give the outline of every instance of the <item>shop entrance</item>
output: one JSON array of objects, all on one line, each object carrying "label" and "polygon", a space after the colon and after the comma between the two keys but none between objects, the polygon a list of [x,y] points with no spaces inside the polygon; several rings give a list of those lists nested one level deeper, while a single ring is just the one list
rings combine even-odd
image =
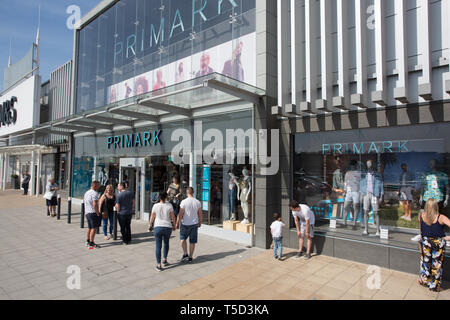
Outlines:
[{"label": "shop entrance", "polygon": [[135,219],[149,220],[149,213],[145,212],[144,199],[145,198],[143,185],[145,185],[145,170],[143,173],[143,168],[145,168],[145,159],[139,158],[126,158],[124,159],[120,159],[120,181],[125,183],[129,191],[131,191],[135,196],[135,213],[136,211]]}]

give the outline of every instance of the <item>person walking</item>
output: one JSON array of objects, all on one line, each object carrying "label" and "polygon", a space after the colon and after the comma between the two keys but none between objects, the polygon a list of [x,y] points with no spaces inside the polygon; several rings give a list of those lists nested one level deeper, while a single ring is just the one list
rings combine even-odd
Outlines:
[{"label": "person walking", "polygon": [[[177,219],[176,228],[180,227],[180,235],[181,245],[184,253],[180,261],[185,261],[192,262],[194,253],[195,247],[198,241],[198,228],[200,228],[202,223],[202,209],[200,201],[194,198],[194,190],[191,186],[186,189],[187,198],[182,201],[180,205],[180,212]],[[187,248],[187,240],[188,238],[190,243],[189,254]]]},{"label": "person walking", "polygon": [[131,225],[132,215],[135,209],[135,203],[134,194],[128,190],[127,191],[126,184],[123,182],[118,184],[119,193],[116,198],[116,208],[118,216],[118,221],[120,225],[122,237],[122,244],[127,245],[132,241],[131,232]]},{"label": "person walking", "polygon": [[100,248],[94,241],[97,229],[100,227],[102,218],[100,213],[99,204],[98,191],[100,187],[100,183],[97,181],[91,182],[91,189],[85,193],[84,198],[84,204],[86,215],[85,214],[88,224],[86,245],[90,250]]},{"label": "person walking", "polygon": [[173,206],[167,202],[168,195],[166,192],[162,192],[159,194],[160,202],[153,206],[150,221],[150,230],[154,230],[154,234],[156,243],[156,251],[155,249],[157,265],[155,269],[159,272],[164,270],[161,265],[161,255],[162,245],[164,241],[163,264],[164,268],[169,265],[167,259],[169,251],[169,247],[170,237],[173,231],[175,231],[176,223]]},{"label": "person walking", "polygon": [[439,213],[439,209],[438,202],[433,199],[429,199],[426,203],[424,211],[419,214],[421,236],[420,245],[420,276],[417,284],[427,287],[431,291],[439,292],[441,290],[441,286],[443,271],[443,265],[445,254],[446,239],[448,242],[450,238],[445,236],[444,225],[445,225],[450,227],[450,219]]},{"label": "person walking", "polygon": [[29,184],[31,177],[28,172],[25,172],[23,176],[22,185],[23,191],[24,189],[24,194],[22,195],[27,195],[28,193]]},{"label": "person walking", "polygon": [[274,259],[277,259],[281,261],[282,255],[282,228],[285,227],[285,223],[282,222],[281,216],[277,213],[275,213],[273,217],[274,218],[274,222],[272,223],[270,227],[273,240],[274,244]]},{"label": "person walking", "polygon": [[[294,199],[290,204],[290,209],[294,218],[295,223],[299,240],[299,252],[296,257],[299,258],[303,255],[303,250],[304,238],[308,239],[307,240],[307,252],[304,259],[311,259],[311,252],[314,234],[315,216],[311,209],[306,205],[300,204]],[[299,221],[300,223],[300,229],[299,226]]]},{"label": "person walking", "polygon": [[[114,214],[114,207],[116,203],[116,198],[114,193],[114,189],[113,185],[108,185],[105,190],[105,192],[100,199],[100,209],[102,216],[103,231],[105,238],[105,240],[109,240],[113,238]],[[109,237],[108,234],[108,220],[109,222]]]},{"label": "person walking", "polygon": [[48,183],[46,187],[46,192],[44,197],[46,198],[46,204],[49,210],[51,218],[52,217],[56,217],[57,198],[57,194],[58,186],[55,181],[54,179],[49,179]]}]

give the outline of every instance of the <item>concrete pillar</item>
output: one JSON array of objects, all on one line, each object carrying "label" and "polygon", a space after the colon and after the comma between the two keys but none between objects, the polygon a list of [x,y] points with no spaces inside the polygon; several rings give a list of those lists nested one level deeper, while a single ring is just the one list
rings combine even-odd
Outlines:
[{"label": "concrete pillar", "polygon": [[[41,176],[42,158],[42,154],[40,150],[38,151],[37,160],[37,168],[36,191],[36,196],[37,198],[40,194],[42,190],[41,189]],[[44,184],[46,183],[44,180]],[[46,187],[44,186],[43,186],[44,188]]]},{"label": "concrete pillar", "polygon": [[31,159],[30,174],[31,178],[30,179],[30,196],[33,196],[35,193],[36,187],[36,183],[35,178],[36,180],[35,171],[35,164],[36,158],[35,151],[32,151]]}]

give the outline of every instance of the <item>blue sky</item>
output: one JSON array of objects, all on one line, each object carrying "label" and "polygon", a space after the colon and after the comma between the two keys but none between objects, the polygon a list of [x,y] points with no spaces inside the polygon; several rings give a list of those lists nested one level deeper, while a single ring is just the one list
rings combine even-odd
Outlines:
[{"label": "blue sky", "polygon": [[10,40],[12,38],[12,64],[16,63],[27,53],[36,37],[38,22],[38,11],[39,3],[41,6],[41,51],[40,55],[41,59],[40,72],[43,82],[48,80],[52,71],[72,58],[73,54],[73,31],[67,28],[66,23],[70,15],[66,11],[70,5],[76,5],[80,7],[82,16],[98,4],[101,0],[0,0],[1,15],[0,30],[0,91],[3,90],[3,73],[8,64]]}]

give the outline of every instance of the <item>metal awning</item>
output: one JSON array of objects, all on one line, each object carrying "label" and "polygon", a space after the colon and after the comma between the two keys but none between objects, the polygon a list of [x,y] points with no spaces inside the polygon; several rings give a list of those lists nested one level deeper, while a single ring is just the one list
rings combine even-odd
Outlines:
[{"label": "metal awning", "polygon": [[43,130],[53,134],[94,133],[98,130],[120,130],[133,127],[140,122],[148,122],[159,123],[166,118],[188,119],[195,118],[196,112],[203,111],[208,107],[239,102],[245,102],[259,105],[263,96],[265,95],[265,91],[217,73],[212,74],[177,84],[139,96],[112,103],[106,106],[87,111],[82,114],[73,115],[63,119],[44,124],[33,129],[37,131]]}]

